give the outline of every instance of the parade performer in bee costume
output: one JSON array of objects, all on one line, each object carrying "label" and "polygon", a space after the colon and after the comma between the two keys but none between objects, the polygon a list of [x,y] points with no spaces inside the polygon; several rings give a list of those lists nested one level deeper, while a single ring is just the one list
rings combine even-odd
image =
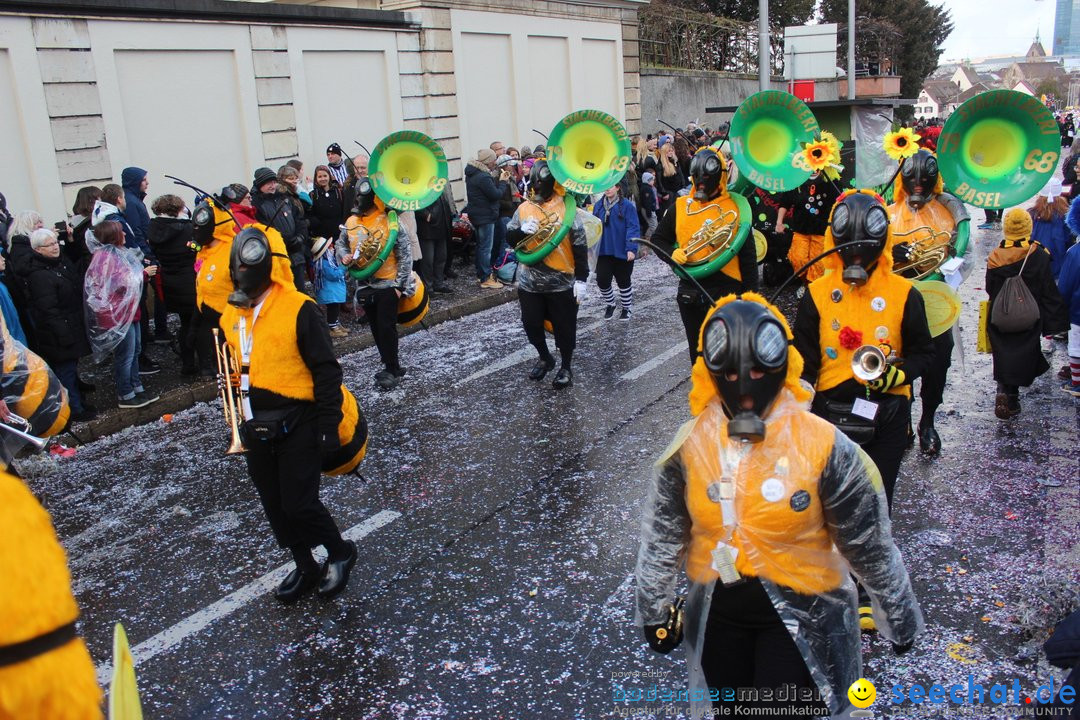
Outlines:
[{"label": "parade performer in bee costume", "polygon": [[[578,304],[586,298],[589,272],[586,235],[582,221],[575,215],[570,230],[556,247],[539,262],[531,265],[519,264],[518,286],[522,323],[529,341],[538,350],[539,358],[528,374],[530,379],[539,381],[555,367],[555,360],[548,347],[544,327],[545,318],[551,322],[556,346],[561,354],[561,364],[552,384],[557,389],[569,387],[573,382],[571,363],[575,346]],[[546,160],[537,160],[532,167],[529,186],[533,194],[532,201],[523,203],[517,208],[507,227],[507,241],[515,246],[528,236],[538,232],[545,221],[562,223],[567,210],[564,198],[566,191],[553,175]]]},{"label": "parade performer in bee costume", "polygon": [[358,281],[356,297],[363,305],[384,368],[375,374],[375,385],[382,390],[393,390],[407,371],[399,364],[399,343],[397,327],[399,301],[401,297],[412,297],[418,288],[412,269],[411,239],[404,227],[398,225],[396,218],[391,222],[384,201],[376,195],[369,178],[361,178],[356,185],[356,204],[337,243],[338,256],[354,276],[361,242],[371,233],[377,233],[394,244],[392,250],[374,273]]},{"label": "parade performer in bee costume", "polygon": [[[294,288],[289,256],[278,231],[256,223],[243,229],[233,240],[229,272],[235,287],[221,320],[226,341],[239,362],[239,386],[243,392],[241,435],[245,446],[248,469],[278,543],[291,551],[297,566],[278,587],[274,595],[285,604],[293,602],[317,585],[319,595],[328,599],[344,590],[358,554],[354,543],[344,540],[319,496],[321,454],[323,468],[358,462],[366,450],[367,431],[355,399],[342,384],[342,375],[325,320],[312,299]],[[326,547],[329,561],[321,569],[310,552],[318,544]]]},{"label": "parade performer in bee costume", "polygon": [[[894,244],[891,249],[894,271],[910,279],[937,279],[941,276],[936,272],[941,263],[954,256],[961,257],[967,252],[969,215],[963,203],[953,195],[945,191],[935,155],[931,151],[919,148],[916,142],[920,139],[906,128],[885,137],[886,152],[902,163],[894,185],[894,201],[888,208]],[[934,426],[935,412],[941,404],[954,345],[953,332],[946,330],[933,338],[935,358],[923,374],[920,390],[922,413],[917,430],[921,451],[930,454],[940,453],[941,440]]]},{"label": "parade performer in bee costume", "polygon": [[7,720],[41,719],[58,720],[96,720],[102,718],[101,707],[102,693],[96,682],[94,666],[83,640],[78,637],[75,626],[79,611],[71,590],[71,581],[66,558],[48,514],[22,482],[6,472],[0,472],[0,573],[4,578],[4,587],[0,595],[0,718]]},{"label": "parade performer in bee costume", "polygon": [[[719,222],[726,226],[749,223],[749,216],[745,218],[727,188],[728,173],[726,159],[715,147],[707,147],[697,151],[691,160],[692,191],[689,196],[679,198],[661,220],[651,240],[679,264],[686,264],[690,259],[685,251],[694,236],[708,224]],[[756,289],[758,284],[755,242],[744,241],[736,256],[707,277],[697,277],[698,281],[711,298]],[[680,276],[677,301],[688,344],[692,364],[696,358],[700,329],[711,302],[694,283]]]},{"label": "parade performer in bee costume", "polygon": [[[644,510],[636,575],[636,620],[653,650],[667,654],[686,636],[692,717],[712,716],[709,689],[758,687],[774,694],[746,704],[786,717],[805,714],[810,699],[820,714],[837,715],[848,707],[847,689],[863,673],[852,571],[872,595],[876,620],[898,653],[909,649],[924,625],[902,558],[893,541],[880,475],[865,453],[839,430],[805,409],[811,393],[799,382],[804,366],[782,314],[757,294],[749,293],[720,299],[705,320],[691,377],[690,410],[694,418],[683,426],[660,459]],[[680,566],[684,564],[690,584],[684,607],[674,598]],[[790,696],[781,697],[775,691],[793,686]],[[719,711],[722,698],[711,698]]]},{"label": "parade performer in bee costume", "polygon": [[[851,191],[841,196],[834,207],[825,239],[825,249],[844,246],[824,259],[831,272],[811,283],[799,306],[794,329],[796,347],[804,359],[803,378],[816,389],[812,411],[839,426],[861,445],[879,469],[890,506],[910,423],[910,385],[933,363],[934,351],[922,298],[911,282],[893,273],[891,255],[884,251],[892,245],[888,214],[882,198],[871,191]],[[855,378],[852,359],[858,349],[868,345],[879,349],[889,361],[878,378],[867,383]]]},{"label": "parade performer in bee costume", "polygon": [[196,277],[196,311],[191,328],[200,364],[200,370],[203,375],[212,375],[215,355],[212,331],[219,326],[220,319],[228,304],[227,300],[234,287],[228,273],[233,238],[239,229],[233,217],[224,208],[231,199],[235,198],[236,191],[227,186],[223,191],[224,199],[206,198],[198,204],[192,214],[193,233],[192,246],[196,253],[195,265]]}]

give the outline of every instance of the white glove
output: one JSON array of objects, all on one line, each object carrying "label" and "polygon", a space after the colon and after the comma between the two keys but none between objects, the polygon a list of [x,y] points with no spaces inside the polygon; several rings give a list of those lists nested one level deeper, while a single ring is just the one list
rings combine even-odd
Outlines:
[{"label": "white glove", "polygon": [[520,227],[521,231],[527,235],[534,234],[539,229],[540,225],[539,221],[534,218],[528,218],[522,222]]},{"label": "white glove", "polygon": [[588,286],[586,282],[579,281],[575,281],[573,289],[573,294],[575,299],[579,304],[586,299],[588,292]]}]

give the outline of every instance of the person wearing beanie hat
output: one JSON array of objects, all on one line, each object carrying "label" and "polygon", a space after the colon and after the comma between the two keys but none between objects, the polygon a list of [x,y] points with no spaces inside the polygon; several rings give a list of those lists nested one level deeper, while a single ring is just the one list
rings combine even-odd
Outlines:
[{"label": "person wearing beanie hat", "polygon": [[502,284],[495,277],[493,268],[499,258],[494,257],[496,225],[499,221],[501,201],[505,192],[507,181],[503,173],[496,177],[491,174],[496,167],[497,155],[489,148],[483,148],[477,152],[477,159],[469,162],[464,171],[467,200],[467,204],[463,213],[474,227],[476,240],[475,267],[479,286],[485,289],[502,289]]},{"label": "person wearing beanie hat", "polygon": [[[1041,350],[1041,336],[1067,331],[1068,323],[1065,307],[1052,274],[1050,255],[1040,243],[1031,240],[1033,222],[1029,212],[1020,208],[1012,208],[1006,213],[1003,223],[1004,240],[988,255],[985,287],[989,297],[989,313],[987,329],[992,349],[994,379],[997,383],[994,414],[1000,419],[1005,420],[1020,414],[1019,387],[1028,387],[1050,367]],[[1039,317],[1030,329],[1014,332],[1004,332],[995,325],[995,312],[1002,312],[995,304],[1007,279],[1020,276],[1038,305]]]},{"label": "person wearing beanie hat", "polygon": [[[276,191],[277,175],[274,171],[267,167],[260,167],[254,172],[253,187],[253,191],[264,193],[272,193]],[[270,182],[274,183],[273,187],[267,186]]]},{"label": "person wearing beanie hat", "polygon": [[329,145],[326,150],[327,164],[331,174],[340,185],[344,187],[350,175],[349,168],[349,164],[343,160],[344,154],[341,147],[338,143],[334,142]]},{"label": "person wearing beanie hat", "polygon": [[641,176],[639,191],[640,206],[646,225],[643,235],[644,240],[650,240],[658,225],[659,200],[655,184],[655,173],[646,170]]},{"label": "person wearing beanie hat", "polygon": [[[933,252],[943,252],[942,263],[954,257],[964,257],[968,250],[970,231],[970,218],[965,206],[958,198],[944,189],[936,158],[929,150],[919,149],[912,156],[901,160],[901,169],[894,182],[894,201],[888,208],[893,236],[896,241],[891,249],[894,272],[912,280],[943,280],[937,267],[925,267],[923,258],[932,257]],[[916,430],[921,451],[927,454],[938,454],[941,448],[941,440],[934,424],[936,411],[941,405],[954,346],[953,334],[950,328],[934,337],[935,360],[923,375],[919,386],[923,410]]]}]

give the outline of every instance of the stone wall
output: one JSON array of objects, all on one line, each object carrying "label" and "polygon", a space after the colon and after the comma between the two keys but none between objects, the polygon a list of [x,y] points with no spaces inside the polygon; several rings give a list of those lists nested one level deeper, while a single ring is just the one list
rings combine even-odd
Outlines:
[{"label": "stone wall", "polygon": [[[659,125],[657,117],[680,128],[694,119],[713,126],[730,119],[730,113],[705,115],[705,107],[736,106],[746,98],[759,90],[759,82],[756,76],[736,75],[717,72],[654,68],[643,68],[641,72],[641,118],[646,132],[653,132]],[[816,85],[816,101],[839,99],[835,82],[823,82]],[[787,90],[787,82],[773,77],[770,89]]]}]

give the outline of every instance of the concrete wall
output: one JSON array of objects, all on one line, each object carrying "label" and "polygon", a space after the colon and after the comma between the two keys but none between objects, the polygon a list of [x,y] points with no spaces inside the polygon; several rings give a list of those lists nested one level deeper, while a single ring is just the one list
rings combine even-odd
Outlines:
[{"label": "concrete wall", "polygon": [[51,223],[67,214],[79,187],[117,182],[123,168],[134,164],[149,170],[151,198],[169,191],[191,200],[191,194],[162,177],[166,172],[213,191],[230,182],[250,183],[256,166],[276,167],[297,156],[309,174],[325,160],[325,147],[336,140],[350,155],[360,151],[354,140],[371,147],[394,129],[420,130],[434,137],[446,151],[455,197],[463,199],[463,164],[492,141],[534,145],[540,141],[532,127],[547,133],[558,119],[574,109],[596,108],[611,112],[636,133],[641,112],[637,67],[637,11],[641,0],[606,0],[585,4],[549,1],[383,0],[378,11],[366,0],[312,3],[308,8],[271,2],[129,0],[123,7],[79,4],[77,0],[25,1],[30,12],[0,14],[0,136],[9,139],[0,186],[13,210],[36,209]]},{"label": "concrete wall", "polygon": [[[643,132],[652,132],[660,126],[655,120],[659,118],[680,128],[695,119],[715,127],[719,123],[730,119],[731,113],[705,115],[705,107],[736,106],[759,89],[757,77],[716,72],[651,68],[646,67],[640,70],[641,107]],[[838,99],[835,82],[819,82],[816,86],[815,101]],[[787,90],[787,82],[774,77],[770,89]]]}]

